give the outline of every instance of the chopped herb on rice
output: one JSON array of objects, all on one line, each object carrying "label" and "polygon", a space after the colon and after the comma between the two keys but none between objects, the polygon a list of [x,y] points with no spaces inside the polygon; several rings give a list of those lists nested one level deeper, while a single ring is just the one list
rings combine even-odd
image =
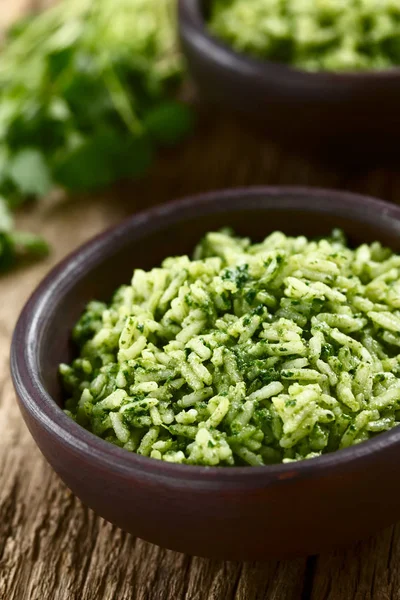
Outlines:
[{"label": "chopped herb on rice", "polygon": [[258,244],[224,231],[207,234],[194,251],[193,260],[185,256],[167,258],[158,269],[134,271],[132,283],[117,290],[110,304],[92,301],[75,327],[73,334],[80,356],[69,365],[59,366],[67,396],[66,413],[91,432],[129,451],[170,462],[210,466],[261,465],[310,458],[367,440],[400,423],[400,257],[377,243],[350,250],[342,233],[335,230],[330,237],[313,242],[302,236],[293,239],[277,231]]}]

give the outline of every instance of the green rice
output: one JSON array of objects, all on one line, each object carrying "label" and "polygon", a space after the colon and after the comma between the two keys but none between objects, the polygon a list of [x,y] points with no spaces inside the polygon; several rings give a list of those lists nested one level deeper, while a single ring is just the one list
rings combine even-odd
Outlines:
[{"label": "green rice", "polygon": [[170,462],[208,466],[261,465],[310,458],[363,442],[397,425],[400,418],[400,257],[376,242],[350,250],[342,233],[336,229],[329,238],[312,241],[303,236],[293,238],[276,231],[256,245],[227,231],[208,233],[194,251],[193,260],[186,256],[171,257],[150,271],[135,269],[131,283],[118,288],[110,304],[92,300],[72,332],[80,354],[70,365],[59,366],[67,398],[65,406],[68,415],[94,434],[132,452]]},{"label": "green rice", "polygon": [[338,71],[380,69],[386,69],[400,64],[400,4],[398,0],[212,0],[209,23],[210,31],[233,47],[237,51],[263,59],[286,63],[309,70],[329,70]]}]

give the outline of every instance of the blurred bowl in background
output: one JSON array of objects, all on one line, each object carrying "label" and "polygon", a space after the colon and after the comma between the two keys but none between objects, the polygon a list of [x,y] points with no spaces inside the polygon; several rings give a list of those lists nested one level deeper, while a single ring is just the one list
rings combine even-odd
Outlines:
[{"label": "blurred bowl in background", "polygon": [[202,98],[214,104],[228,108],[248,116],[265,129],[272,139],[307,149],[316,150],[335,157],[349,159],[353,162],[370,158],[393,155],[397,148],[397,139],[400,133],[400,67],[382,71],[365,71],[345,73],[327,72],[308,72],[283,64],[260,60],[238,53],[209,33],[207,29],[206,15],[210,0],[179,0],[179,27],[182,46],[191,73]]}]

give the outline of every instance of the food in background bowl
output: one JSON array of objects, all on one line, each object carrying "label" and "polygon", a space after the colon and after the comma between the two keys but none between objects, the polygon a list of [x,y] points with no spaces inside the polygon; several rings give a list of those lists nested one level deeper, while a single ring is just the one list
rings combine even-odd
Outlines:
[{"label": "food in background bowl", "polygon": [[257,58],[286,63],[306,70],[325,70],[344,71],[351,70],[384,69],[400,65],[400,4],[393,0],[212,0],[210,12],[209,27],[210,31],[229,44],[237,51],[246,53]]},{"label": "food in background bowl", "polygon": [[193,259],[183,256],[166,258],[160,267],[147,271],[136,268],[131,284],[118,288],[110,304],[91,301],[72,334],[81,351],[72,364],[59,367],[68,396],[66,413],[95,434],[130,451],[164,461],[206,466],[263,465],[311,458],[365,441],[397,425],[400,419],[400,257],[376,242],[350,250],[341,231],[335,229],[329,238],[314,240],[274,232],[258,244],[227,231],[208,233],[194,251]]},{"label": "food in background bowl", "polygon": [[[303,68],[297,63],[294,67],[288,57],[266,56],[256,58],[242,47],[238,50],[226,39],[211,30],[210,15],[214,0],[178,0],[179,30],[183,50],[191,74],[203,99],[225,111],[233,111],[244,116],[270,139],[285,143],[292,151],[297,148],[300,152],[311,151],[321,158],[348,163],[359,168],[362,161],[375,164],[396,154],[400,129],[399,103],[400,99],[400,68],[369,67],[355,70],[348,63],[345,70],[330,70],[321,66],[314,71],[309,64]],[[262,33],[263,19],[248,28],[244,18],[236,21],[246,32],[246,40],[258,40],[267,44],[268,37]],[[256,0],[247,0],[243,8],[248,10]],[[314,5],[321,6],[322,2],[310,2],[310,11]],[[320,48],[315,56],[322,57],[323,53]],[[346,10],[353,2],[344,2]],[[230,11],[230,4],[227,0],[226,11]],[[400,39],[398,33],[392,44]],[[392,64],[400,63],[394,58]],[[234,23],[232,31],[237,31]]]}]

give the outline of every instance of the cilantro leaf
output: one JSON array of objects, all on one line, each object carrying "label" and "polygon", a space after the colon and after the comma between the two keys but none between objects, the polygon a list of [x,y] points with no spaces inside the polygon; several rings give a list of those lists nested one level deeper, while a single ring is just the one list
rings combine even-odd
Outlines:
[{"label": "cilantro leaf", "polygon": [[126,134],[122,135],[112,130],[104,130],[89,138],[84,138],[69,150],[58,157],[54,172],[56,181],[61,185],[73,191],[85,191],[105,186],[120,178],[133,177],[142,172],[150,165],[152,158],[150,143],[144,138],[134,138]]},{"label": "cilantro leaf", "polygon": [[10,178],[23,194],[31,196],[44,196],[49,192],[52,186],[52,178],[46,160],[41,152],[33,148],[28,148],[18,152],[11,161],[9,169]]},{"label": "cilantro leaf", "polygon": [[194,123],[193,111],[187,105],[174,101],[165,101],[147,112],[144,118],[144,125],[150,136],[158,143],[162,145],[171,145],[181,140],[192,130]]},{"label": "cilantro leaf", "polygon": [[49,252],[49,246],[47,242],[40,236],[29,232],[19,231],[14,231],[9,235],[12,241],[16,250],[16,252],[26,254],[33,255],[37,257],[47,256]]},{"label": "cilantro leaf", "polygon": [[0,196],[0,233],[8,233],[12,230],[14,222],[13,223],[13,218],[7,204],[6,200]]},{"label": "cilantro leaf", "polygon": [[9,269],[14,263],[16,258],[14,245],[10,237],[7,233],[0,233],[0,271],[5,271]]}]

